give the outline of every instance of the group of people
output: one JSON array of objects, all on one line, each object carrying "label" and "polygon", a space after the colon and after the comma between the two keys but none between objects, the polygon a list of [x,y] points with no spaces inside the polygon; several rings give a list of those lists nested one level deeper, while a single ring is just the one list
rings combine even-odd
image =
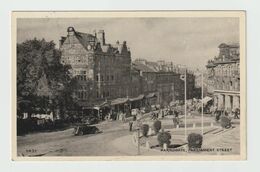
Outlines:
[{"label": "group of people", "polygon": [[109,112],[105,115],[105,120],[109,121],[112,120],[117,120],[124,121],[125,123],[126,119],[126,113],[124,113],[121,111],[117,112],[113,111],[111,112],[113,113]]},{"label": "group of people", "polygon": [[216,106],[212,106],[210,112],[211,110],[212,115],[215,115],[216,120],[219,120],[220,116],[223,115],[227,116],[231,118],[233,117],[235,119],[240,119],[240,108],[234,108],[231,110],[232,109],[218,108]]}]

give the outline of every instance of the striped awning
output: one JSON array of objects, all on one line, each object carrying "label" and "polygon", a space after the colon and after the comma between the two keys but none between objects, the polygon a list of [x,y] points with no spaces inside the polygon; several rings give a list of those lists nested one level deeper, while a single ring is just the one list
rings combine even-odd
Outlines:
[{"label": "striped awning", "polygon": [[129,98],[118,98],[113,100],[112,100],[110,104],[113,105],[123,104],[129,101]]},{"label": "striped awning", "polygon": [[144,97],[146,98],[150,98],[157,97],[156,94],[157,93],[149,93],[149,94]]},{"label": "striped awning", "polygon": [[137,97],[131,98],[128,100],[132,101],[135,101],[140,100],[144,98],[144,95],[142,94]]}]

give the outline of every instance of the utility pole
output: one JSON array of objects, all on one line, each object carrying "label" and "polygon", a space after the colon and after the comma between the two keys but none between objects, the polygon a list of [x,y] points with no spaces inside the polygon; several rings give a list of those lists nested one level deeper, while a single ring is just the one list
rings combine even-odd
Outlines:
[{"label": "utility pole", "polygon": [[184,92],[185,109],[184,108],[185,112],[185,140],[187,137],[187,127],[186,129],[187,125],[186,118],[187,114],[186,116],[187,111],[186,113],[187,105],[186,101],[187,95],[186,96],[187,87],[186,89],[187,85],[186,87],[187,83],[187,80],[186,82],[187,78],[187,69],[185,69],[185,74],[184,87],[185,87],[184,90],[185,94]]},{"label": "utility pole", "polygon": [[138,155],[140,155],[140,127],[138,127]]},{"label": "utility pole", "polygon": [[203,120],[204,116],[203,99],[203,89],[204,85],[203,80],[203,72],[202,70],[202,74],[201,85],[202,83],[201,90],[202,88],[201,92],[201,96],[202,108],[201,112],[202,112],[201,116],[202,114],[201,123],[201,127],[202,137],[204,133],[204,118]]}]

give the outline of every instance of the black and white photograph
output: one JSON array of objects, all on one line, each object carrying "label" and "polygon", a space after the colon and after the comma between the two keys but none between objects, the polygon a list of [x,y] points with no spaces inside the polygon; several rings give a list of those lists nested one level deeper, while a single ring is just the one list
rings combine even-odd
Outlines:
[{"label": "black and white photograph", "polygon": [[134,12],[100,12],[12,12],[12,65],[13,75],[12,84],[13,88],[12,145],[12,155],[14,160],[49,160],[58,159],[73,160],[82,158],[84,160],[138,160],[142,159],[147,160],[201,160],[242,160],[246,158],[246,80],[245,11],[232,11]]}]

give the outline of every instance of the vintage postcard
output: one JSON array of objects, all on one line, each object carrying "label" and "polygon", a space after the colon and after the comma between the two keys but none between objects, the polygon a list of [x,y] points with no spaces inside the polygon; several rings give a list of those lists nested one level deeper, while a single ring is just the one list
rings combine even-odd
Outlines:
[{"label": "vintage postcard", "polygon": [[12,103],[13,107],[12,128],[12,160],[87,160],[246,160],[246,13],[241,11],[93,11],[91,12],[12,12]]}]

